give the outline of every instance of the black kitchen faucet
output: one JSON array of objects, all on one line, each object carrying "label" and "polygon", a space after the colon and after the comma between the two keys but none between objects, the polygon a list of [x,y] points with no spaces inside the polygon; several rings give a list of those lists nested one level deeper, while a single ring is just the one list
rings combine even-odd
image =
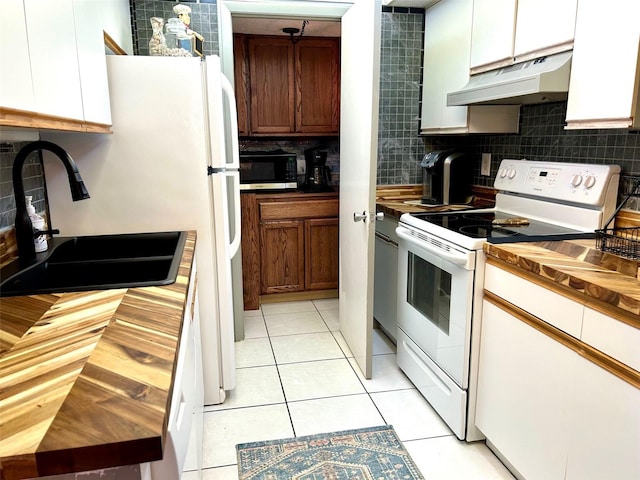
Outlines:
[{"label": "black kitchen faucet", "polygon": [[12,171],[14,192],[16,208],[15,227],[16,239],[19,259],[22,264],[35,260],[35,249],[34,240],[38,235],[60,233],[56,230],[35,231],[27,211],[22,173],[23,166],[29,154],[38,150],[48,150],[55,154],[63,163],[67,172],[73,202],[90,198],[76,164],[69,154],[61,147],[51,142],[45,141],[36,141],[28,144],[19,151],[15,158]]}]

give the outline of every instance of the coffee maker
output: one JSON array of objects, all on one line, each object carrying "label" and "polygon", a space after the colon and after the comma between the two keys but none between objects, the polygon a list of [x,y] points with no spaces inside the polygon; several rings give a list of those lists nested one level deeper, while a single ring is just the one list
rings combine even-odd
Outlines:
[{"label": "coffee maker", "polygon": [[305,183],[304,181],[303,190],[307,192],[318,192],[333,191],[332,187],[329,186],[330,174],[330,170],[328,166],[326,166],[327,152],[319,149],[323,147],[312,147],[304,151],[306,164]]},{"label": "coffee maker", "polygon": [[474,165],[472,156],[464,152],[451,150],[429,152],[425,155],[420,164],[423,171],[423,195],[420,203],[427,205],[439,205],[462,204],[468,203],[470,196]]}]

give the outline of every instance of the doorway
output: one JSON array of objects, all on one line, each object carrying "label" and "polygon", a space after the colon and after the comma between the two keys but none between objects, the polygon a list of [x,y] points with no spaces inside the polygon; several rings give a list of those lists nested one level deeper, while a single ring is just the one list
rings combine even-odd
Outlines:
[{"label": "doorway", "polygon": [[[373,322],[373,266],[374,226],[372,222],[375,211],[375,168],[377,156],[379,85],[380,28],[381,4],[379,0],[357,0],[347,3],[308,1],[286,2],[274,0],[269,2],[221,0],[218,6],[220,52],[223,73],[232,79],[234,75],[233,52],[233,28],[232,15],[245,16],[299,19],[340,19],[342,24],[340,154],[349,159],[347,170],[341,164],[340,221],[340,267],[339,282],[340,328],[366,378],[370,378]],[[356,212],[365,213],[359,217],[365,221],[354,222]]]}]

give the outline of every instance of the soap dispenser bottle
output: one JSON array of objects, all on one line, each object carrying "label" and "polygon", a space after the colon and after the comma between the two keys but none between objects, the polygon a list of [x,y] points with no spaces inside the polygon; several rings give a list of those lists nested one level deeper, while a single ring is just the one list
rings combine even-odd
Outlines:
[{"label": "soap dispenser bottle", "polygon": [[[32,196],[25,196],[27,213],[30,219],[34,230],[42,231],[46,230],[45,223],[44,219],[39,215],[35,212],[35,208],[32,204]],[[34,237],[34,244],[36,252],[43,252],[47,250],[48,246],[46,235],[45,234]]]}]

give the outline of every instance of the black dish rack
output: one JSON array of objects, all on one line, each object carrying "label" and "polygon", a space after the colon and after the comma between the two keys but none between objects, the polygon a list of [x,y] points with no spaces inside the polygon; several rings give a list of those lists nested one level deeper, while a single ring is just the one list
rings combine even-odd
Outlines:
[{"label": "black dish rack", "polygon": [[618,213],[624,206],[631,197],[640,197],[640,177],[630,179],[631,187],[629,192],[622,203],[620,204],[603,229],[596,230],[596,247],[602,251],[611,253],[634,260],[640,260],[640,227],[611,228],[607,228],[615,218]]}]

